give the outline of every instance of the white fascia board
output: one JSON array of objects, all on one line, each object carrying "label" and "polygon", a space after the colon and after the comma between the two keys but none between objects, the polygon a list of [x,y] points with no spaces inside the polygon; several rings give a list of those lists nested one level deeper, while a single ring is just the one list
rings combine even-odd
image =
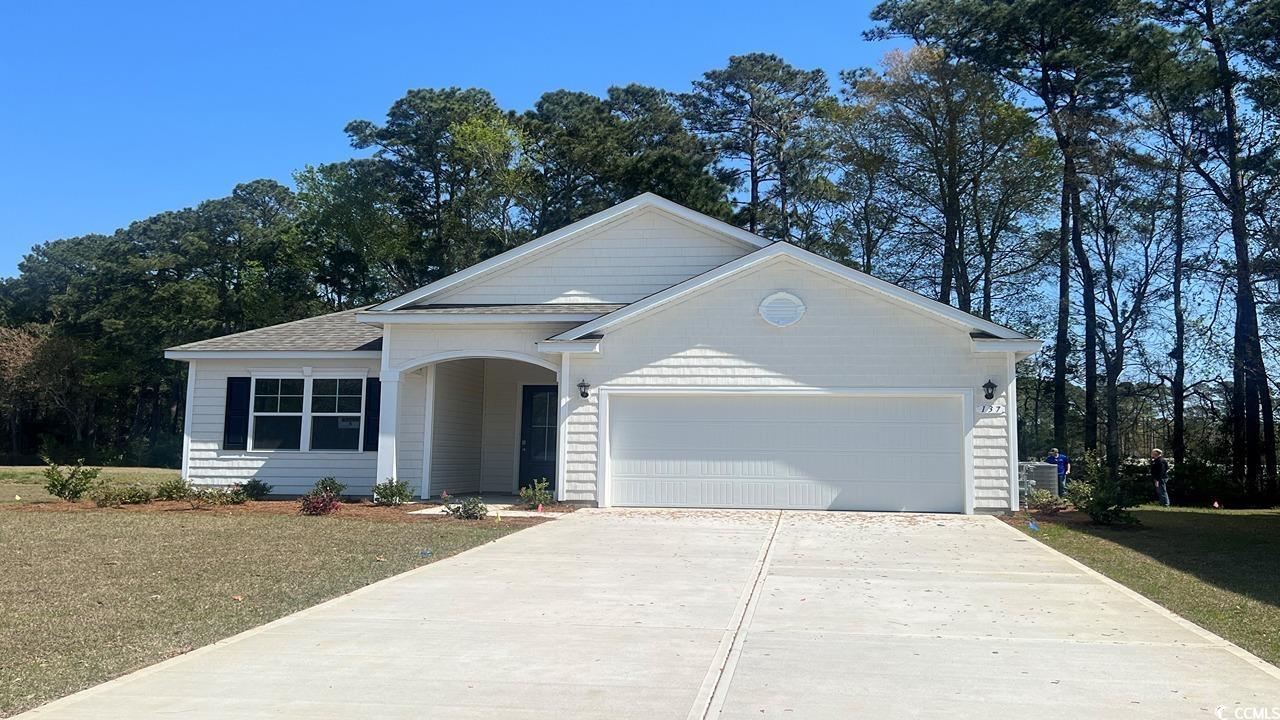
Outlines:
[{"label": "white fascia board", "polygon": [[578,323],[590,321],[600,317],[603,313],[543,314],[519,313],[505,313],[501,314],[485,313],[427,314],[396,312],[371,312],[357,314],[357,321],[377,326],[384,326],[388,324],[407,325],[497,324],[552,323],[574,322]]},{"label": "white fascia board", "polygon": [[569,341],[553,340],[537,341],[536,346],[539,352],[548,353],[593,354],[600,354],[602,341],[597,339],[589,340],[573,340]]},{"label": "white fascia board", "polygon": [[973,338],[971,340],[973,353],[1012,353],[1020,359],[1033,355],[1043,347],[1043,341],[1036,339],[1001,339]]},{"label": "white fascia board", "polygon": [[425,286],[373,307],[372,312],[391,311],[425,299],[455,287],[477,276],[503,266],[509,265],[549,246],[637,210],[649,207],[658,208],[682,219],[755,248],[765,247],[771,241],[675,203],[652,193],[644,193],[599,212]]},{"label": "white fascia board", "polygon": [[554,337],[555,340],[571,340],[594,333],[764,262],[782,257],[787,257],[816,268],[877,293],[895,302],[916,309],[965,328],[983,330],[1002,339],[1027,340],[1025,336],[1010,329],[982,319],[830,260],[785,242],[777,242],[756,252],[733,261]]},{"label": "white fascia board", "polygon": [[163,356],[167,359],[184,361],[205,360],[243,360],[266,359],[325,359],[378,358],[382,356],[381,351],[194,351],[166,350]]}]

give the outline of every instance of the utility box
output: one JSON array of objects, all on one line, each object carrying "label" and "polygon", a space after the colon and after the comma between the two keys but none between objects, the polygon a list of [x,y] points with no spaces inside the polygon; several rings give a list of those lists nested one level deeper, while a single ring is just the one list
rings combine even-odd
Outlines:
[{"label": "utility box", "polygon": [[1047,490],[1057,496],[1059,492],[1057,480],[1057,465],[1050,463],[1032,461],[1032,462],[1019,462],[1019,485],[1021,496],[1021,505],[1025,506],[1027,498],[1032,490],[1037,489]]}]

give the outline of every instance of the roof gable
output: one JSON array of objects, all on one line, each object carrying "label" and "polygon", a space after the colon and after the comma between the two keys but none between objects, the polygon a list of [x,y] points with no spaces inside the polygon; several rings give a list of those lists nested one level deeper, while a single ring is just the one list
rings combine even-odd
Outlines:
[{"label": "roof gable", "polygon": [[1028,340],[1026,335],[840,264],[785,242],[778,242],[610,313],[551,338],[557,341],[576,340],[589,335],[596,334],[688,297],[700,290],[713,286],[749,269],[782,259],[791,260],[869,291],[907,309],[924,314],[964,330],[988,333],[997,339]]},{"label": "roof gable", "polygon": [[[649,294],[659,287],[667,287],[703,270],[768,245],[769,241],[650,193],[645,193],[428,285],[372,308],[373,312],[387,312],[447,297],[452,301],[525,303],[532,302],[627,302]],[[572,268],[554,267],[548,262],[561,251],[595,237],[607,244],[612,241],[606,234],[626,223],[642,223],[646,216],[663,218],[669,224],[695,229],[698,236],[721,246],[720,252],[701,251],[705,258],[692,257],[682,265],[678,257],[666,267],[653,268],[651,273],[643,276],[643,266],[624,256],[613,257],[601,254],[606,248],[588,248],[583,252],[605,260],[596,264],[605,269],[631,266],[631,277],[618,279],[620,296],[602,298],[568,288],[545,298],[515,295],[501,290],[488,294],[478,289],[486,283],[498,284],[501,277],[511,281],[517,273],[536,274],[534,263],[547,263],[549,272],[546,282],[555,283],[554,273],[572,273]],[[633,297],[626,297],[628,278],[639,292]],[[648,257],[663,253],[663,248],[655,247]],[[596,283],[609,284],[607,274]]]}]

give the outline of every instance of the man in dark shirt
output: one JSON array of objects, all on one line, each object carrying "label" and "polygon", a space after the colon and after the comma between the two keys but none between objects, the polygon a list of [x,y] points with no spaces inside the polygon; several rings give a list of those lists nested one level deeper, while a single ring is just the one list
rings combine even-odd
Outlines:
[{"label": "man in dark shirt", "polygon": [[1150,472],[1160,502],[1166,507],[1170,506],[1170,502],[1167,489],[1168,469],[1168,463],[1163,457],[1162,449],[1157,448],[1152,448],[1151,455]]},{"label": "man in dark shirt", "polygon": [[1071,466],[1069,458],[1065,455],[1060,453],[1058,448],[1052,448],[1044,461],[1057,466],[1058,482],[1058,492],[1059,496],[1065,496],[1066,477],[1071,473]]}]

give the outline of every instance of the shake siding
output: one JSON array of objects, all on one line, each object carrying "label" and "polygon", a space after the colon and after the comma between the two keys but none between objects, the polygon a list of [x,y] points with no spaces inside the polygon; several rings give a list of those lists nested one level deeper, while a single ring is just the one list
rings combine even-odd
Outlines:
[{"label": "shake siding", "polygon": [[451,493],[476,492],[480,491],[484,379],[484,360],[469,359],[444,362],[435,368],[435,397],[432,438],[431,491],[434,496],[444,489]]},{"label": "shake siding", "polygon": [[[257,477],[273,485],[275,494],[300,494],[308,491],[321,476],[332,475],[348,485],[352,494],[363,494],[369,491],[376,469],[376,452],[222,451],[223,421],[225,406],[226,378],[234,376],[250,376],[253,369],[276,368],[296,372],[303,366],[299,361],[261,360],[243,361],[201,360],[190,363],[197,373],[193,399],[189,481],[202,485],[228,485]],[[377,376],[377,360],[353,359],[347,360],[313,360],[306,363],[313,368],[367,369],[370,375]]]},{"label": "shake siding", "polygon": [[[575,356],[572,371],[596,385],[774,386],[972,388],[976,404],[984,403],[981,386],[989,377],[1004,391],[1007,387],[1006,359],[1002,354],[978,355],[971,352],[969,333],[784,258],[733,278],[618,327],[607,329],[601,356]],[[975,511],[995,511],[1008,509],[1008,441],[1005,417],[965,418],[974,428]],[[566,493],[570,500],[595,500],[597,466],[597,392],[585,400],[571,394],[567,431]],[[807,308],[804,318],[789,328],[775,328],[762,320],[756,310],[762,298],[781,289],[799,296]]]},{"label": "shake siding", "polygon": [[445,303],[576,303],[587,302],[618,303],[632,302],[747,254],[754,249],[714,234],[655,209],[649,209],[619,219],[589,233],[542,252],[511,268],[480,279],[474,284],[440,296],[431,301]]}]

